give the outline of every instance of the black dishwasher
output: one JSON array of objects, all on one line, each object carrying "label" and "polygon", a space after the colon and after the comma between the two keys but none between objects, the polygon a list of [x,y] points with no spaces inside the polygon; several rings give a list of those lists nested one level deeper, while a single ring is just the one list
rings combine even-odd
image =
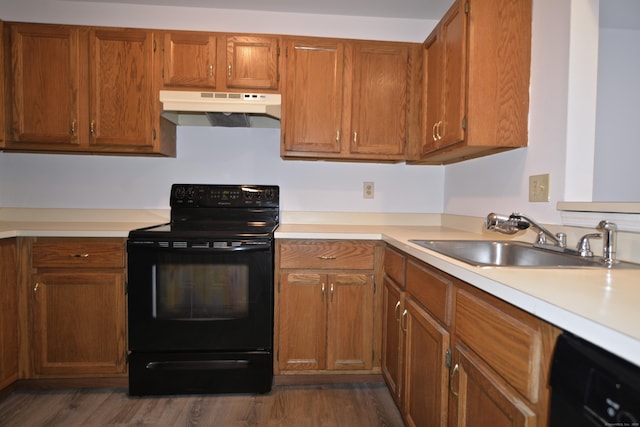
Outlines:
[{"label": "black dishwasher", "polygon": [[551,392],[550,415],[550,427],[631,426],[640,427],[640,368],[580,338],[565,332],[557,340],[550,377]]}]

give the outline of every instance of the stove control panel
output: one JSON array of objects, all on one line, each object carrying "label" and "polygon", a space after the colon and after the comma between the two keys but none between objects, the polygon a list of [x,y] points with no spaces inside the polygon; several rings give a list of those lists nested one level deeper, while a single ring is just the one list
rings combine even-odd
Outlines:
[{"label": "stove control panel", "polygon": [[266,185],[219,185],[197,184],[173,184],[171,191],[170,204],[171,208],[178,207],[198,208],[221,207],[279,207],[279,187]]}]

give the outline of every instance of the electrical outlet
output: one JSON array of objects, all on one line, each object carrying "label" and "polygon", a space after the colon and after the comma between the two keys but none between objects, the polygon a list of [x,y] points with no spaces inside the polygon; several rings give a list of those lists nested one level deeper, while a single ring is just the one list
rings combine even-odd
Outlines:
[{"label": "electrical outlet", "polygon": [[550,174],[540,174],[542,175],[529,176],[529,202],[549,202],[549,194]]},{"label": "electrical outlet", "polygon": [[363,185],[363,198],[368,199],[373,199],[374,197],[374,182],[364,182]]}]

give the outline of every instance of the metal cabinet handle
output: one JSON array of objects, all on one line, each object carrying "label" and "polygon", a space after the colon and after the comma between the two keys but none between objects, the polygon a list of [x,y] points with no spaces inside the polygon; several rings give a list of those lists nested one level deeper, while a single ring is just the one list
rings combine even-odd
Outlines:
[{"label": "metal cabinet handle", "polygon": [[406,333],[407,331],[406,320],[408,312],[408,311],[409,310],[405,309],[402,314],[400,325],[403,332]]},{"label": "metal cabinet handle", "polygon": [[321,294],[324,295],[325,291],[325,285],[324,281],[321,285]]},{"label": "metal cabinet handle", "polygon": [[333,302],[334,289],[334,285],[335,284],[331,283],[330,288],[330,295],[331,297],[330,301]]},{"label": "metal cabinet handle", "polygon": [[340,130],[337,130],[336,135],[336,143],[339,143],[340,139]]},{"label": "metal cabinet handle", "polygon": [[95,136],[95,130],[96,124],[95,120],[91,120],[90,125],[90,132],[92,136]]},{"label": "metal cabinet handle", "polygon": [[208,68],[208,73],[209,77],[213,77],[213,64],[210,64]]},{"label": "metal cabinet handle", "polygon": [[394,316],[396,321],[400,321],[399,311],[400,305],[401,307],[401,303],[402,302],[398,301],[397,302],[394,309]]},{"label": "metal cabinet handle", "polygon": [[228,77],[231,77],[232,73],[232,65],[230,64],[228,64]]},{"label": "metal cabinet handle", "polygon": [[354,132],[353,137],[353,142],[354,144],[357,143],[357,132]]},{"label": "metal cabinet handle", "polygon": [[436,125],[436,135],[438,140],[441,140],[442,138],[441,131],[440,133],[441,126],[443,123],[442,121],[438,121]]},{"label": "metal cabinet handle", "polygon": [[436,127],[438,124],[438,122],[437,122],[433,124],[432,129],[432,139],[433,141],[437,141],[436,132]]},{"label": "metal cabinet handle", "polygon": [[70,254],[69,257],[74,258],[81,258],[85,259],[89,257],[91,255],[87,253],[82,253],[80,254]]},{"label": "metal cabinet handle", "polygon": [[75,137],[76,135],[76,120],[74,119],[71,124],[71,130],[70,128],[71,134],[71,135]]},{"label": "metal cabinet handle", "polygon": [[456,364],[451,371],[449,379],[449,388],[452,394],[456,397],[458,397],[458,392],[454,391],[452,386],[455,374],[458,372],[459,368],[459,364]]},{"label": "metal cabinet handle", "polygon": [[317,257],[323,260],[333,260],[338,258],[336,256],[322,255],[324,256],[319,256]]},{"label": "metal cabinet handle", "polygon": [[39,282],[36,282],[33,289],[34,293],[38,291],[40,284]]}]

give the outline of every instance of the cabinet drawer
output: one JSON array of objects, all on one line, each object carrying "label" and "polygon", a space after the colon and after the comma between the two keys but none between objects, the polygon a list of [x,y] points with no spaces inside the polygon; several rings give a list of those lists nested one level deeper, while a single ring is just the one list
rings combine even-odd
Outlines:
[{"label": "cabinet drawer", "polygon": [[374,260],[375,244],[371,242],[347,241],[286,241],[281,243],[280,248],[280,268],[287,268],[337,269],[357,269],[368,270],[374,268]]},{"label": "cabinet drawer", "polygon": [[409,261],[406,270],[406,291],[410,296],[428,310],[439,320],[443,323],[449,325],[451,318],[451,294],[453,286],[452,280],[445,275],[424,265]]},{"label": "cabinet drawer", "polygon": [[456,335],[471,349],[509,383],[531,401],[536,403],[539,390],[539,372],[542,363],[541,356],[541,335],[539,331],[515,317],[464,290],[458,290],[456,297],[455,320]]},{"label": "cabinet drawer", "polygon": [[406,258],[402,254],[395,250],[387,246],[384,252],[384,272],[392,279],[402,288],[404,288],[405,270],[405,264]]},{"label": "cabinet drawer", "polygon": [[124,268],[125,262],[124,240],[120,239],[39,239],[33,243],[32,252],[32,266],[36,268],[49,267],[58,268],[73,267],[83,267]]}]

